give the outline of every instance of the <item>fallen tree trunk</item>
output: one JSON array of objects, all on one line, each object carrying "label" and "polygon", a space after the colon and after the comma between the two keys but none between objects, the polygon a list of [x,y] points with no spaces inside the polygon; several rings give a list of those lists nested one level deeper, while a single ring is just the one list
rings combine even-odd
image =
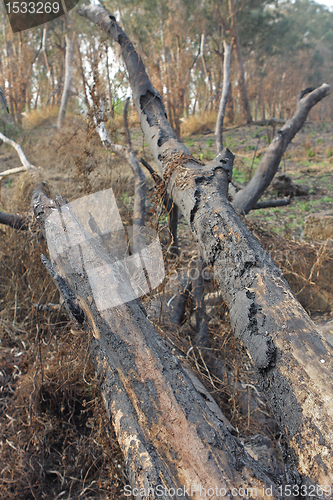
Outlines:
[{"label": "fallen tree trunk", "polygon": [[[134,99],[141,125],[155,159],[161,171],[168,192],[173,198],[185,217],[198,244],[205,262],[214,264],[215,275],[229,308],[231,324],[235,334],[246,348],[258,372],[263,390],[273,411],[287,438],[290,446],[286,457],[289,464],[289,482],[299,487],[302,483],[305,497],[311,498],[309,487],[315,484],[329,486],[333,479],[332,434],[333,408],[333,376],[332,349],[318,333],[313,323],[296,299],[280,272],[227,200],[225,186],[226,176],[230,175],[230,159],[227,151],[205,166],[200,165],[178,139],[168,122],[161,98],[150,82],[141,59],[126,35],[111,16],[99,5],[83,6],[79,12],[104,29],[110,37],[120,44],[122,55],[128,71]],[[320,92],[328,93],[328,86],[322,86]],[[300,100],[312,99],[312,93]]]},{"label": "fallen tree trunk", "polygon": [[[200,395],[200,383],[193,374],[189,375],[152,327],[137,300],[114,306],[115,294],[124,295],[131,285],[126,280],[126,269],[112,252],[106,253],[98,238],[94,239],[84,229],[69,204],[59,197],[55,202],[38,192],[34,200],[34,210],[37,219],[45,231],[53,263],[42,257],[52,278],[65,299],[69,311],[81,325],[88,318],[94,338],[91,343],[91,354],[101,386],[106,408],[113,421],[114,427],[127,464],[129,479],[128,492],[141,492],[135,496],[166,499],[204,498],[207,492],[209,498],[216,499],[222,497],[240,499],[246,496],[258,499],[266,498],[266,490],[271,498],[280,498],[277,487],[261,466],[248,455],[238,439],[233,435],[234,429],[211,398]],[[105,293],[105,277],[110,271],[118,287],[118,292],[112,285],[108,287],[109,293]],[[102,308],[99,301],[105,301]]]}]

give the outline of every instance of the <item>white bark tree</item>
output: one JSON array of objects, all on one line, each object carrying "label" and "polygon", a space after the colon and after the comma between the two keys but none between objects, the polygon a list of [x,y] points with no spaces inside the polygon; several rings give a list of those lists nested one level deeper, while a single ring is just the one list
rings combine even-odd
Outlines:
[{"label": "white bark tree", "polygon": [[67,34],[65,38],[66,42],[65,70],[65,76],[63,89],[58,117],[57,124],[57,128],[60,129],[63,125],[67,107],[68,100],[70,92],[71,81],[72,69],[72,61],[74,41],[74,35],[70,38]]}]

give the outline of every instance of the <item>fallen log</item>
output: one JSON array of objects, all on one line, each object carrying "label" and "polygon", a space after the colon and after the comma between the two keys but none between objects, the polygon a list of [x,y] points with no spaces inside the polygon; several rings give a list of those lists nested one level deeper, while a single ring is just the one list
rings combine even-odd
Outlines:
[{"label": "fallen log", "polygon": [[[79,12],[106,31],[108,35],[120,45],[122,55],[128,71],[134,101],[144,133],[167,187],[167,192],[174,200],[183,214],[198,244],[205,262],[214,264],[215,274],[224,298],[228,305],[232,328],[247,350],[258,372],[263,390],[277,420],[284,431],[290,447],[285,455],[289,465],[289,482],[297,487],[303,486],[304,498],[311,498],[310,487],[317,484],[329,487],[333,480],[332,431],[333,411],[333,375],[332,348],[317,331],[314,324],[296,299],[280,272],[239,217],[227,199],[227,186],[231,171],[230,153],[226,150],[208,165],[202,166],[190,154],[188,150],[178,139],[167,120],[162,99],[149,80],[142,61],[125,33],[117,24],[115,18],[111,16],[99,5],[82,6]],[[318,96],[324,97],[330,91],[327,84],[300,98],[298,109],[301,121],[309,105],[318,101]],[[289,133],[285,128],[274,145],[281,152],[285,144],[285,138]]]},{"label": "fallen log", "polygon": [[[111,249],[106,253],[99,237],[93,238],[85,230],[70,205],[58,196],[55,202],[41,193],[35,193],[34,208],[36,217],[46,234],[52,261],[42,258],[53,280],[62,294],[69,311],[82,326],[87,319],[93,334],[90,350],[99,380],[106,408],[112,420],[127,465],[129,481],[127,492],[141,492],[141,497],[153,497],[153,493],[161,499],[184,498],[200,499],[207,495],[214,499],[222,497],[241,499],[245,494],[252,498],[265,499],[267,490],[271,498],[280,498],[277,487],[273,480],[257,462],[248,455],[231,425],[211,398],[201,396],[200,383],[193,374],[189,375],[152,327],[137,300],[115,305],[115,294],[119,294],[121,299],[130,291],[131,284],[126,281],[126,270]],[[111,284],[107,294],[105,278],[112,271],[113,283],[119,284],[117,291]]]}]

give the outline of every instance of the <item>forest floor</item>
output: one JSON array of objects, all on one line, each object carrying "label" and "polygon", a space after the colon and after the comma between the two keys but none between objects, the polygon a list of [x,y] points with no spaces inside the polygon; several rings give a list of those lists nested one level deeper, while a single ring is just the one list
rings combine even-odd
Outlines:
[{"label": "forest floor", "polygon": [[[34,304],[59,303],[59,296],[41,262],[40,253],[47,254],[47,249],[34,224],[28,233],[0,227],[0,463],[0,499],[125,499],[124,486],[127,482],[125,466],[112,426],[107,419],[87,352],[89,338],[60,310],[36,311]],[[296,183],[309,187],[309,196],[293,198],[289,206],[253,211],[244,219],[278,265],[303,305],[318,323],[327,326],[323,330],[329,341],[333,337],[331,327],[333,252],[330,242],[304,241],[304,219],[311,213],[333,209],[333,123],[307,122],[288,148],[280,166],[280,171],[289,175]],[[112,186],[123,222],[130,224],[133,211],[133,186],[130,168],[122,159],[104,149],[93,129],[79,117],[71,117],[61,132],[54,128],[54,119],[35,116],[34,120],[25,123],[23,129],[9,135],[20,143],[30,162],[41,168],[40,175],[49,188],[51,197],[62,193],[69,201]],[[255,415],[243,400],[251,386],[255,388],[256,379],[246,354],[231,334],[226,307],[218,298],[210,307],[209,328],[209,348],[240,384],[231,386],[213,368],[207,367],[198,349],[192,349],[190,359],[192,365],[243,439],[258,434],[261,430]],[[240,185],[246,183],[255,170],[270,141],[272,127],[252,125],[227,128],[224,134],[225,145],[235,154],[234,181]],[[32,188],[31,177],[24,175],[7,177],[1,184],[1,211],[22,213],[29,210]],[[184,136],[183,141],[195,157],[206,163],[215,157],[214,134],[207,126],[203,128],[198,121]],[[194,346],[195,328],[193,321],[193,305],[190,297],[182,324],[178,331],[167,332],[161,324],[155,327],[185,354]],[[147,173],[147,184],[151,188],[147,198],[147,223],[157,228],[165,252],[168,246],[167,215],[160,204],[156,209],[152,196],[153,184]],[[189,267],[197,251],[185,221],[180,217],[179,232],[183,255],[189,256],[180,265]],[[132,121],[132,139],[138,158],[143,157],[154,167],[152,157],[138,125]],[[0,149],[0,171],[19,166],[19,160],[14,150],[3,144]],[[124,143],[124,135],[118,120],[107,124],[114,141]],[[205,283],[207,293],[216,290],[214,281]],[[275,198],[276,194],[270,188],[265,198]],[[276,438],[276,431],[266,428],[271,438]],[[262,407],[262,414],[269,411]]]}]

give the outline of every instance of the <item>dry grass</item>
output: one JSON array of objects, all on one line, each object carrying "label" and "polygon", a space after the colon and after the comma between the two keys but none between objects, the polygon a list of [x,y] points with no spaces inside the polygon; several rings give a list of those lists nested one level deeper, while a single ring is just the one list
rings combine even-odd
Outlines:
[{"label": "dry grass", "polygon": [[214,132],[215,128],[217,113],[215,112],[207,112],[197,115],[190,115],[188,118],[184,119],[181,125],[181,136],[189,136],[197,134],[205,134]]},{"label": "dry grass", "polygon": [[[59,296],[40,259],[40,253],[47,254],[46,244],[34,226],[33,232],[23,233],[2,226],[0,245],[1,272],[0,299],[0,499],[38,499],[54,498],[75,499],[79,498],[120,499],[125,498],[122,490],[127,481],[121,452],[101,400],[93,368],[89,361],[87,334],[77,330],[62,311],[36,312],[32,304],[59,303]],[[114,160],[106,156],[99,143],[85,125],[74,120],[74,125],[60,132],[43,128],[43,133],[31,129],[23,138],[25,152],[30,159],[37,158],[36,163],[45,167],[40,178],[48,183],[52,196],[61,193],[71,199],[94,188],[98,190],[114,181],[114,190],[119,193],[129,187],[125,180],[119,181],[119,172],[110,172],[110,165]],[[28,211],[34,181],[29,174],[14,178],[11,185],[2,185],[3,207],[8,211]],[[95,171],[97,165],[104,175],[101,179]],[[104,157],[100,165],[95,158]]]},{"label": "dry grass", "polygon": [[250,228],[258,238],[261,244],[270,254],[274,262],[281,270],[285,278],[298,299],[309,314],[319,312],[332,313],[333,299],[333,243],[330,239],[322,242],[300,242],[292,240],[287,240],[273,233],[263,224],[259,225],[251,223],[247,223]]},{"label": "dry grass", "polygon": [[126,481],[122,456],[101,400],[93,369],[88,359],[87,348],[87,334],[77,331],[62,312],[49,312],[35,313],[33,303],[58,303],[59,297],[40,260],[40,253],[45,250],[45,243],[38,235],[16,232],[8,228],[1,231],[1,281],[0,298],[2,306],[0,317],[0,452],[0,498],[8,500],[12,499],[81,498],[117,499],[125,498],[122,489]]}]

